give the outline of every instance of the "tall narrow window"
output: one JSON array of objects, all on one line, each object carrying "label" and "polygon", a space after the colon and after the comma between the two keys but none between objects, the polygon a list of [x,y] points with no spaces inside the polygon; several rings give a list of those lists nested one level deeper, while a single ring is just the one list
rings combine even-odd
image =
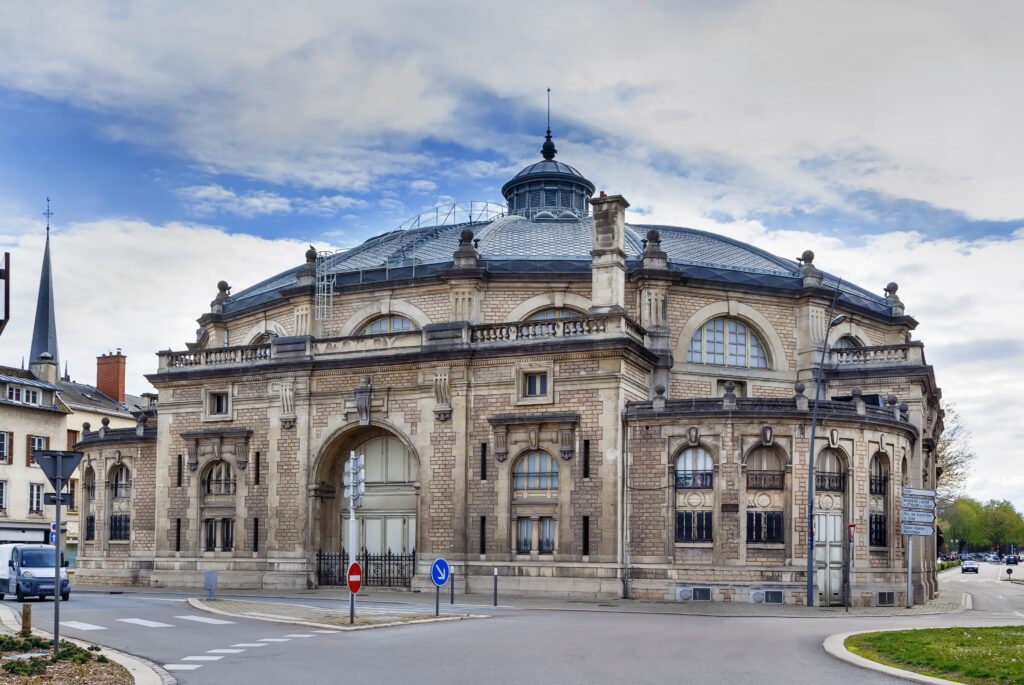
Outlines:
[{"label": "tall narrow window", "polygon": [[7,507],[7,481],[0,481],[0,511],[6,511]]},{"label": "tall narrow window", "polygon": [[582,516],[582,555],[587,557],[590,553],[590,516]]},{"label": "tall narrow window", "polygon": [[68,482],[68,491],[70,502],[68,506],[68,511],[77,511],[78,507],[77,503],[78,489],[78,479],[70,479]]},{"label": "tall narrow window", "polygon": [[260,522],[259,518],[254,518],[253,523],[253,552],[259,552],[259,536],[260,528],[259,526]]},{"label": "tall narrow window", "polygon": [[26,464],[29,466],[35,466],[36,464],[34,453],[37,451],[43,451],[48,449],[49,445],[49,437],[32,435],[27,435],[27,445]]},{"label": "tall narrow window", "polygon": [[487,463],[488,443],[484,442],[480,446],[480,480],[485,481],[488,479],[487,468]]},{"label": "tall narrow window", "polygon": [[516,548],[516,552],[520,554],[529,554],[532,549],[532,541],[533,521],[527,517],[518,517]]},{"label": "tall narrow window", "polygon": [[583,440],[583,478],[590,478],[590,440]]},{"label": "tall narrow window", "polygon": [[43,514],[43,484],[30,484],[29,511],[30,513],[39,514]]},{"label": "tall narrow window", "polygon": [[555,522],[553,518],[549,517],[543,517],[539,519],[540,529],[539,551],[543,554],[552,554],[555,550]]},{"label": "tall narrow window", "polygon": [[181,519],[176,517],[175,522],[175,552],[181,552]]},{"label": "tall narrow window", "polygon": [[0,464],[6,464],[10,463],[11,438],[12,434],[4,431],[0,431]]},{"label": "tall narrow window", "polygon": [[486,516],[481,516],[480,519],[479,548],[479,554],[483,555],[486,554],[486,528],[487,520]]},{"label": "tall narrow window", "polygon": [[177,461],[176,480],[177,487],[182,487],[183,483],[183,455],[178,453],[177,457]]},{"label": "tall narrow window", "polygon": [[712,511],[683,511],[676,513],[676,542],[709,542],[713,541],[712,528]]},{"label": "tall narrow window", "polygon": [[217,542],[217,520],[213,519],[205,519],[205,551],[215,551]]},{"label": "tall narrow window", "polygon": [[260,474],[261,468],[261,453],[256,450],[254,460],[254,484],[259,486],[261,478]]},{"label": "tall narrow window", "polygon": [[233,551],[234,524],[234,520],[230,518],[221,519],[221,551]]},{"label": "tall narrow window", "polygon": [[122,464],[114,469],[112,480],[112,493],[114,498],[129,498],[131,491],[131,486],[130,471],[126,465]]}]

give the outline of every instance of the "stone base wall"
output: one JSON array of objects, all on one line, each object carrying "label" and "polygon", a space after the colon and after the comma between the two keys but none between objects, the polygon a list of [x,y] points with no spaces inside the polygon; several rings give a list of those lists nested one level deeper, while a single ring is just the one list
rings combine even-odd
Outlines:
[{"label": "stone base wall", "polygon": [[[490,595],[493,591],[494,569],[498,570],[498,595],[542,597],[586,599],[610,599],[623,597],[623,587],[619,568],[616,564],[548,563],[468,562],[451,563],[452,572],[457,592],[463,592],[466,587],[470,593]],[[412,591],[435,591],[430,577],[429,565],[420,564],[412,584]]]}]

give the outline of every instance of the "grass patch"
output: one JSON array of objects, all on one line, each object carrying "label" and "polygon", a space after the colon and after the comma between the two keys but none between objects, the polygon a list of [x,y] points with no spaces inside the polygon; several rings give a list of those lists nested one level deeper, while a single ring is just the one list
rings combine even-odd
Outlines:
[{"label": "grass patch", "polygon": [[847,638],[845,647],[857,655],[885,664],[936,677],[943,677],[974,685],[982,685],[1010,683],[1024,685],[1024,625],[987,628],[947,628],[865,633]]}]

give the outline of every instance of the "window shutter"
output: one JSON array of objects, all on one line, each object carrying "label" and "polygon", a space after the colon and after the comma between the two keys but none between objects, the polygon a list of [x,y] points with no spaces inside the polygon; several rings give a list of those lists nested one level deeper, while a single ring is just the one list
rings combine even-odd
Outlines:
[{"label": "window shutter", "polygon": [[31,466],[33,462],[32,458],[31,439],[32,435],[26,435],[26,466]]},{"label": "window shutter", "polygon": [[756,541],[755,529],[757,516],[755,512],[751,512],[747,511],[747,542],[750,543]]},{"label": "window shutter", "polygon": [[766,514],[767,524],[767,541],[774,542],[779,542],[783,541],[783,517],[782,512],[769,512]]}]

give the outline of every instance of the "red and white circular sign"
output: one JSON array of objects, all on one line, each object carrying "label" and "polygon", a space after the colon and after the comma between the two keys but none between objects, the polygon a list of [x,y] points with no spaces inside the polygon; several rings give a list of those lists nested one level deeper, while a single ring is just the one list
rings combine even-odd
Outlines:
[{"label": "red and white circular sign", "polygon": [[359,592],[362,584],[362,572],[361,565],[357,562],[351,562],[346,573],[347,586],[351,593],[355,594]]}]

